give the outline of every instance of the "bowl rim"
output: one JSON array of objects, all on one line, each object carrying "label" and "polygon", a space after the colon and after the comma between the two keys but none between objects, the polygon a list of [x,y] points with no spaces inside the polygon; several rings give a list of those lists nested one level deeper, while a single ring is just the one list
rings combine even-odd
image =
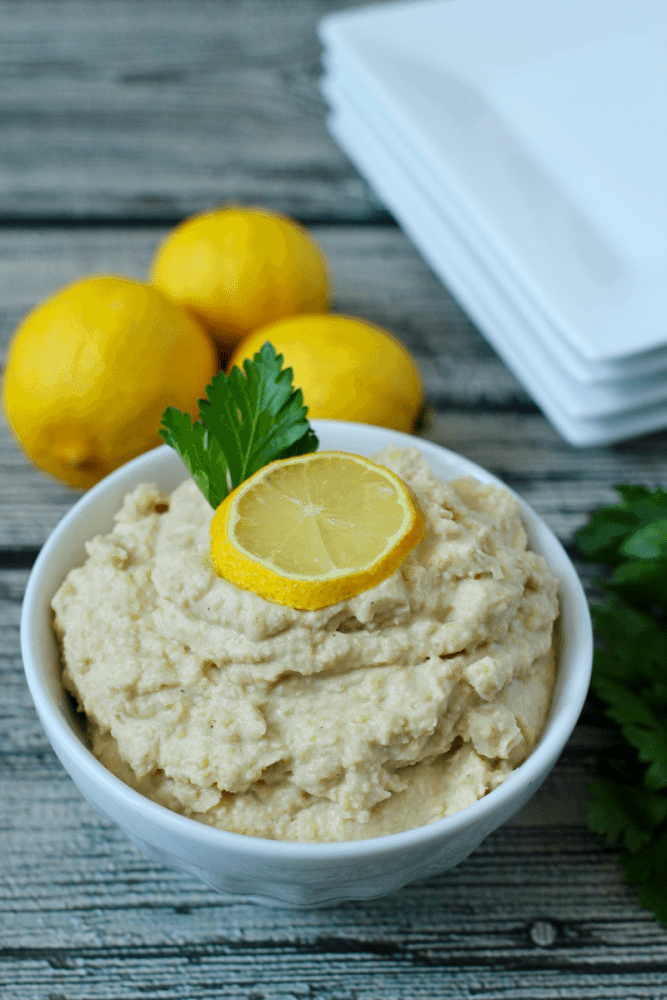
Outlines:
[{"label": "bowl rim", "polygon": [[[454,814],[408,830],[365,839],[334,842],[299,842],[268,839],[221,829],[173,811],[139,793],[113,774],[96,758],[64,718],[42,684],[32,642],[37,616],[43,608],[39,603],[43,574],[69,528],[108,491],[147,466],[176,454],[165,444],[141,455],[117,469],[81,496],[55,527],[44,544],[31,570],[22,606],[20,630],[22,656],[29,690],[46,734],[60,757],[55,741],[77,765],[77,773],[82,773],[111,799],[121,799],[128,809],[170,833],[195,839],[201,846],[230,850],[250,856],[281,857],[313,862],[336,858],[359,859],[379,851],[400,853],[417,845],[424,846],[472,826],[484,826],[484,819],[512,801],[525,787],[542,780],[563,749],[581,713],[590,682],[593,647],[592,623],[585,593],[572,562],[557,537],[535,511],[521,497],[494,474],[461,455],[424,438],[370,425],[330,420],[311,420],[315,433],[354,434],[371,431],[386,444],[417,448],[426,456],[455,465],[462,475],[471,475],[481,481],[505,487],[519,502],[524,520],[558,556],[567,580],[559,571],[559,598],[565,582],[574,602],[580,631],[568,677],[567,696],[556,717],[549,716],[534,751],[499,786]],[[183,465],[183,481],[189,476]],[[50,609],[51,592],[46,602]]]}]

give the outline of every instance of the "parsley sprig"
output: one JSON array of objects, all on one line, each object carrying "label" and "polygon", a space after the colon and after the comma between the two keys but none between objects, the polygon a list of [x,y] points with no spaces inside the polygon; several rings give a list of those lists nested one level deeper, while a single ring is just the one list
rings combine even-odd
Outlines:
[{"label": "parsley sprig", "polygon": [[222,371],[214,377],[207,389],[207,398],[199,400],[199,419],[193,423],[188,415],[173,407],[165,410],[159,432],[167,444],[176,450],[203,494],[215,510],[229,492],[263,466],[274,460],[315,451],[319,442],[308,421],[301,390],[293,388],[292,368],[282,368],[283,356],[267,341],[252,361],[245,359],[243,373],[236,365],[227,377]]},{"label": "parsley sprig", "polygon": [[586,557],[613,567],[609,580],[601,582],[609,595],[606,601],[591,609],[594,625],[603,643],[594,656],[592,691],[604,705],[604,712],[617,725],[626,743],[620,753],[600,756],[588,814],[590,829],[622,848],[621,858],[628,880],[638,885],[640,903],[652,909],[659,920],[667,925],[667,491],[660,489],[650,490],[642,486],[618,485],[621,503],[602,507],[575,536]]}]

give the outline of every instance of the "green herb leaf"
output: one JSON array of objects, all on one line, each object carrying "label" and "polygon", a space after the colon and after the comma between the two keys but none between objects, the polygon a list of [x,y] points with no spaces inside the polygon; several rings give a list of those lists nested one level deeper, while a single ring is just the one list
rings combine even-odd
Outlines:
[{"label": "green herb leaf", "polygon": [[603,777],[598,777],[591,786],[591,801],[588,808],[588,816],[590,829],[604,837],[609,845],[622,840],[627,850],[633,852],[650,843],[654,831],[667,817],[667,798],[639,787],[634,787]]},{"label": "green herb leaf", "polygon": [[604,713],[616,723],[625,742],[624,760],[610,754],[598,758],[598,777],[594,780],[588,814],[590,829],[606,838],[608,843],[622,842],[626,852],[620,856],[629,882],[637,883],[640,902],[654,910],[657,919],[667,924],[667,496],[666,490],[626,485],[617,487],[622,503],[604,507],[592,516],[589,524],[577,533],[577,540],[585,556],[614,567],[610,579],[600,583],[612,595],[603,603],[591,609],[594,624],[602,645],[594,655],[592,690],[604,705]]},{"label": "green herb leaf", "polygon": [[649,788],[658,789],[667,787],[667,728],[653,710],[646,697],[649,688],[637,693],[626,685],[616,683],[604,677],[596,676],[593,685],[595,693],[609,706],[605,711],[606,715],[619,724],[623,736],[638,752],[639,761],[649,765],[644,775],[644,785]]},{"label": "green herb leaf", "polygon": [[[577,532],[577,542],[584,553],[590,558],[611,563],[619,561],[625,556],[646,558],[647,545],[658,554],[647,558],[667,557],[667,550],[659,547],[667,538],[667,491],[659,488],[653,491],[643,486],[619,485],[615,487],[622,498],[622,503],[602,507],[592,516],[589,524]],[[649,526],[649,531],[645,537],[640,530]],[[624,546],[627,541],[631,547],[624,553]],[[656,528],[656,520],[665,522]],[[629,541],[637,534],[636,541]]]},{"label": "green herb leaf", "polygon": [[221,487],[226,481],[227,465],[219,443],[216,439],[211,437],[203,424],[199,420],[192,424],[189,415],[169,406],[163,415],[160,433],[166,443],[177,451],[202,493],[213,506],[220,492]]},{"label": "green herb leaf", "polygon": [[667,518],[658,518],[644,525],[624,540],[620,550],[624,556],[642,560],[654,560],[667,558]]},{"label": "green herb leaf", "polygon": [[215,510],[231,490],[272,460],[316,451],[319,442],[308,422],[301,389],[294,390],[292,368],[282,368],[283,357],[267,341],[252,360],[244,360],[244,373],[236,365],[227,377],[222,371],[215,376],[207,389],[207,398],[199,400],[199,420],[192,423],[189,416],[170,406],[164,413],[160,433],[165,442],[178,452],[203,494]]},{"label": "green herb leaf", "polygon": [[588,525],[578,531],[576,537],[580,548],[588,557],[611,562],[617,555],[619,546],[636,525],[636,520],[631,511],[627,511],[616,506],[603,508],[594,515]]},{"label": "green herb leaf", "polygon": [[665,873],[667,872],[667,827],[663,825],[660,833],[635,852],[621,856],[627,880],[638,885],[638,900],[645,906],[652,909],[657,919],[667,926],[667,894]]}]

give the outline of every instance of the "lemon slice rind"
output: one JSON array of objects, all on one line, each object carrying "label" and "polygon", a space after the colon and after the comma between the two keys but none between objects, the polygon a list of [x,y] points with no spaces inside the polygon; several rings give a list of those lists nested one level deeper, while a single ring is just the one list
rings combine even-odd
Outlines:
[{"label": "lemon slice rind", "polygon": [[[420,540],[424,529],[424,519],[417,500],[402,480],[391,471],[366,458],[344,452],[327,451],[279,460],[264,467],[230,493],[216,511],[211,526],[211,555],[217,574],[242,589],[251,591],[271,602],[302,610],[315,610],[339,603],[375,586],[393,574]],[[362,526],[345,524],[339,529],[354,539],[357,530],[360,544],[373,551],[365,561],[343,567],[322,565],[314,572],[295,571],[276,565],[275,559],[252,550],[247,545],[262,549],[252,536],[252,517],[258,518],[258,538],[261,533],[262,505],[266,508],[267,519],[272,517],[269,491],[276,478],[299,473],[315,462],[326,472],[326,464],[330,469],[342,459],[349,468],[356,463],[362,467],[359,473],[369,472],[373,477],[375,486],[385,493],[385,508],[376,489],[374,501],[380,504],[377,519],[380,526],[388,504],[391,508],[391,519],[400,521],[388,535],[367,525],[369,518],[362,518]],[[313,525],[319,519],[319,512],[308,510],[308,504],[302,500],[294,539],[286,542],[285,549],[295,549],[294,561],[299,562],[299,545],[305,551],[308,539],[317,532]],[[337,529],[335,524],[328,532],[336,540]],[[250,531],[245,545],[238,537]],[[326,548],[324,546],[322,563],[326,563]],[[242,507],[247,515],[245,524]]]}]

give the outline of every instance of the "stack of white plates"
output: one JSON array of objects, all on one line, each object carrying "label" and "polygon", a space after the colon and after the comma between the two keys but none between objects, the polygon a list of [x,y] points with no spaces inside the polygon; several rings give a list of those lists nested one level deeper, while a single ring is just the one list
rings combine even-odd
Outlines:
[{"label": "stack of white plates", "polygon": [[667,426],[667,4],[661,0],[430,0],[381,6],[327,17],[319,27],[326,54],[323,92],[331,107],[330,130],[422,253],[561,434],[575,446],[611,442]]}]

